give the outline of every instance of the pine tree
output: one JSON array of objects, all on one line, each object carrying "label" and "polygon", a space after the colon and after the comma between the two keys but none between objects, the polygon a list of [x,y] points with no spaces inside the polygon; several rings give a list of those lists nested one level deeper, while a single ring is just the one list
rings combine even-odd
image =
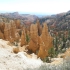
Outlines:
[{"label": "pine tree", "polygon": [[58,39],[56,35],[55,40],[55,51],[58,51]]}]

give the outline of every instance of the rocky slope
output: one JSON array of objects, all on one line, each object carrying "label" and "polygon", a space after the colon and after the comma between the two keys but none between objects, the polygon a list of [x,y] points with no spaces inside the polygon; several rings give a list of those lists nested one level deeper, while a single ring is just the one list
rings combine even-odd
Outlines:
[{"label": "rocky slope", "polygon": [[35,54],[31,54],[30,56],[32,57],[26,56],[29,54],[27,54],[24,52],[20,52],[17,54],[13,53],[12,49],[15,47],[17,47],[12,45],[7,41],[3,41],[5,40],[0,39],[0,70],[50,70],[48,69],[53,70],[70,70],[70,66],[68,65],[70,65],[69,60],[65,60],[65,58],[63,61],[63,58],[58,58],[52,59],[54,60],[50,63],[45,63],[43,62],[38,58],[37,57]]},{"label": "rocky slope", "polygon": [[20,19],[22,24],[26,23],[24,24],[30,24],[35,22],[38,18],[36,15],[24,14],[19,14],[18,12],[14,12],[12,13],[0,13],[0,17],[2,18],[15,19]]},{"label": "rocky slope", "polygon": [[66,30],[70,29],[70,11],[67,12],[61,13],[59,13],[54,15],[42,17],[41,16],[40,21],[41,23],[46,22],[48,23],[46,24],[48,24],[50,28],[55,28],[55,30],[61,31],[62,30]]}]

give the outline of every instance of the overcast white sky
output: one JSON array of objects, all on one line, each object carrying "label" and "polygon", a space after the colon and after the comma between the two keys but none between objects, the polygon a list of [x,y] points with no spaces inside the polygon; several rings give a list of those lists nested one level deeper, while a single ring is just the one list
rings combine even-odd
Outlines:
[{"label": "overcast white sky", "polygon": [[68,11],[69,9],[70,11],[70,0],[0,0],[0,11],[7,12],[17,12],[15,11],[20,12],[33,13],[46,14],[54,14]]}]

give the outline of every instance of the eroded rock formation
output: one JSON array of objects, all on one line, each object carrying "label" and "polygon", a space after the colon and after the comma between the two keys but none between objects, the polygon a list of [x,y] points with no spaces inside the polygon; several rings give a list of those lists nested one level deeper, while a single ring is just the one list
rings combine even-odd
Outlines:
[{"label": "eroded rock formation", "polygon": [[[8,21],[8,22],[4,24],[2,21],[2,24],[0,26],[0,38],[10,41],[11,43],[15,41],[19,41],[21,47],[27,44],[27,42],[28,44],[27,48],[29,52],[37,54],[39,58],[40,57],[42,59],[46,57],[47,55],[48,57],[48,50],[53,46],[52,41],[53,43],[53,39],[50,35],[48,31],[48,28],[46,23],[43,23],[43,27],[42,24],[41,26],[39,21],[38,19],[36,24],[31,24],[31,26],[27,27],[29,26],[24,26],[26,27],[22,26],[21,28],[20,21],[21,20],[12,20]],[[13,50],[15,53],[19,52],[19,51],[18,47],[17,49],[13,49]],[[26,37],[29,36],[29,41],[28,43],[27,41],[28,38]]]},{"label": "eroded rock formation", "polygon": [[21,46],[26,45],[26,38],[25,29],[24,27],[22,32],[21,39]]},{"label": "eroded rock formation", "polygon": [[44,44],[41,44],[37,55],[39,57],[42,59],[44,59],[47,55],[48,57],[48,52],[45,48]]},{"label": "eroded rock formation", "polygon": [[16,28],[16,26],[13,20],[11,22],[10,20],[11,26],[11,34],[12,38],[16,39],[15,38]]},{"label": "eroded rock formation", "polygon": [[4,22],[0,22],[0,29],[3,34],[4,32],[5,23]]},{"label": "eroded rock formation", "polygon": [[16,27],[13,20],[12,19],[9,23],[5,23],[4,33],[4,37],[6,41],[7,40],[11,42],[14,42],[16,38],[15,33],[16,35]]},{"label": "eroded rock formation", "polygon": [[[48,28],[45,22],[43,25],[42,35],[41,33],[40,40],[40,46],[38,54],[38,57],[45,58],[47,55],[48,57],[48,51],[52,46],[53,48],[53,42],[52,44],[53,39],[50,35],[48,31]],[[43,54],[45,55],[42,55]]]},{"label": "eroded rock formation", "polygon": [[17,30],[18,29],[20,28],[20,20],[16,19],[14,20],[15,22]]},{"label": "eroded rock formation", "polygon": [[15,41],[19,42],[20,38],[20,36],[18,32],[16,32],[15,35],[16,39],[15,37]]},{"label": "eroded rock formation", "polygon": [[38,31],[38,35],[40,36],[42,32],[42,24],[41,26],[39,20],[37,20],[36,25],[37,23]]},{"label": "eroded rock formation", "polygon": [[29,49],[27,50],[31,50],[30,51],[35,53],[39,48],[38,43],[38,31],[37,24],[32,24],[30,28],[30,42],[27,44],[30,46],[26,47]]},{"label": "eroded rock formation", "polygon": [[8,27],[8,23],[6,23],[5,26],[4,30],[4,34],[5,40],[9,40],[9,33],[8,29],[9,31]]},{"label": "eroded rock formation", "polygon": [[41,30],[42,33],[40,33],[41,35],[39,37],[38,32],[38,30],[40,25],[36,24],[32,24],[30,28],[30,41],[28,45],[29,45],[27,48],[28,50],[32,52],[37,54],[38,56],[39,57],[43,59],[44,58],[47,56],[48,56],[48,51],[53,45],[52,40],[53,42],[53,39],[50,35],[48,31],[48,28],[46,23],[44,23],[43,26],[42,30],[41,28],[42,32]]},{"label": "eroded rock formation", "polygon": [[4,35],[0,30],[0,39],[4,39]]}]

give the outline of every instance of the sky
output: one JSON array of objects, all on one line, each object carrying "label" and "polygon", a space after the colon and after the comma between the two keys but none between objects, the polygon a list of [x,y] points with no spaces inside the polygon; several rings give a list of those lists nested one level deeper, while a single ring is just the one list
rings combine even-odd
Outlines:
[{"label": "sky", "polygon": [[25,14],[23,13],[30,14],[28,13],[33,14],[55,14],[63,12],[66,12],[70,10],[70,0],[0,0],[0,12],[17,12],[21,13]]}]

